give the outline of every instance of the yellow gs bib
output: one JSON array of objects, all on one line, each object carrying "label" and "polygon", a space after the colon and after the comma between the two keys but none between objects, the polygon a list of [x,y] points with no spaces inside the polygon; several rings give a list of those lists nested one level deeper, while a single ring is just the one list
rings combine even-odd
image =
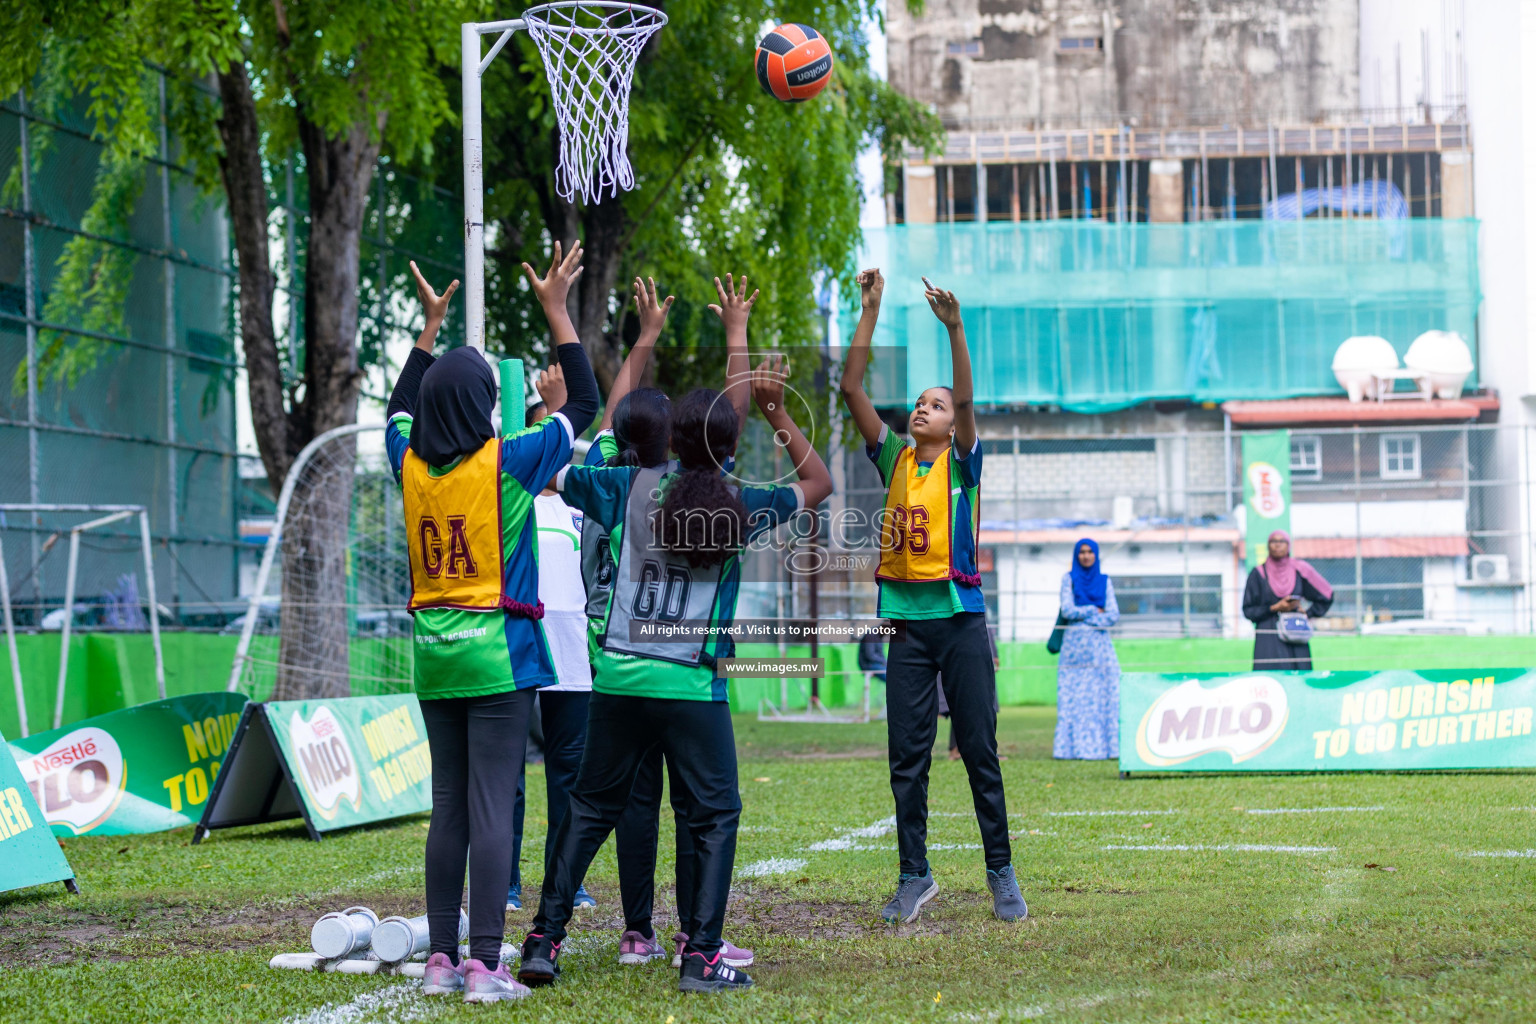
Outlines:
[{"label": "yellow gs bib", "polygon": [[412,591],[408,609],[445,608],[488,612],[504,608],[499,465],[499,439],[491,439],[444,475],[431,476],[428,464],[409,449],[403,459],[402,477]]},{"label": "yellow gs bib", "polygon": [[881,526],[881,558],[876,573],[876,578],[898,582],[946,581],[960,576],[954,571],[952,558],[950,449],[946,449],[925,474],[921,474],[915,450],[909,447],[901,452],[893,469]]}]

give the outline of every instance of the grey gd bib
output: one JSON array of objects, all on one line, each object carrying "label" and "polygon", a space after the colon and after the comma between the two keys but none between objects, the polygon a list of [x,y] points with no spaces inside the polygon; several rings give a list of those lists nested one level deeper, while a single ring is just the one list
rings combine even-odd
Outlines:
[{"label": "grey gd bib", "polygon": [[645,623],[662,625],[686,623],[702,626],[709,622],[715,604],[723,566],[693,568],[682,556],[656,546],[651,523],[658,510],[657,494],[662,478],[672,467],[641,469],[635,477],[627,499],[619,561],[612,574],[613,596],[602,646],[604,650],[691,666],[704,664],[708,633],[670,638],[663,633],[651,639],[639,632]]}]

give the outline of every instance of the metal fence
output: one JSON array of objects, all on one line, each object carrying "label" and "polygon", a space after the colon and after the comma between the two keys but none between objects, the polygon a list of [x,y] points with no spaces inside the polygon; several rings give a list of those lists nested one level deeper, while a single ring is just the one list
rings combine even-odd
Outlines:
[{"label": "metal fence", "polygon": [[[1117,635],[1129,637],[1251,637],[1252,625],[1241,612],[1248,570],[1242,502],[1242,431],[1223,429],[1220,413],[1211,413],[1214,428],[1168,433],[1078,435],[983,432],[983,473],[980,503],[980,565],[989,619],[1001,640],[1044,640],[1053,625],[1075,540],[1090,536],[1101,544],[1103,569],[1113,577],[1121,613]],[[1417,423],[1368,428],[1292,428],[1291,433],[1293,554],[1309,561],[1332,585],[1335,597],[1319,626],[1339,634],[1536,633],[1530,593],[1532,438],[1526,427]],[[868,548],[831,530],[827,538],[834,555],[814,583],[818,615],[860,617],[875,614],[874,558]],[[839,454],[846,487],[830,504],[870,517],[881,508],[885,493],[862,449]],[[786,576],[779,592],[755,597],[774,601],[791,617],[809,614],[811,581]]]}]

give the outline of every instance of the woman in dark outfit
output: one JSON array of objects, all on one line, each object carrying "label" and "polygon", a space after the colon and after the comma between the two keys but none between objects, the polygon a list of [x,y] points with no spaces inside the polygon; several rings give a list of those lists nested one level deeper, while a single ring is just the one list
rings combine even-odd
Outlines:
[{"label": "woman in dark outfit", "polygon": [[1279,615],[1301,610],[1300,597],[1309,602],[1306,612],[1309,619],[1325,615],[1333,602],[1333,588],[1307,561],[1290,557],[1290,539],[1287,533],[1277,530],[1268,538],[1268,558],[1249,573],[1243,597],[1243,614],[1256,625],[1253,670],[1306,671],[1313,669],[1309,644],[1284,642],[1278,635]]}]

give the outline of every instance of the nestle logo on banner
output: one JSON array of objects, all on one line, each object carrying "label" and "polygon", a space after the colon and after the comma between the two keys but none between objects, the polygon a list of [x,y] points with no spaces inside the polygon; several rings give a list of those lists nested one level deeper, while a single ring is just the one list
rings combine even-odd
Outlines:
[{"label": "nestle logo on banner", "polygon": [[88,726],[69,733],[44,750],[17,763],[44,816],[50,825],[65,825],[77,834],[89,831],[112,814],[123,794],[126,780],[125,764],[118,744],[107,731]]},{"label": "nestle logo on banner", "polygon": [[1139,756],[1151,765],[1172,766],[1211,753],[1227,753],[1235,765],[1265,751],[1281,734],[1288,719],[1288,703],[1284,687],[1270,676],[1249,676],[1235,679],[1208,690],[1196,680],[1189,680],[1165,692],[1152,705],[1138,726],[1136,739]]},{"label": "nestle logo on banner", "polygon": [[69,765],[87,758],[94,758],[98,749],[93,737],[61,749],[50,750],[33,758],[34,769],[41,773]]},{"label": "nestle logo on banner", "polygon": [[296,709],[290,718],[290,735],[302,784],[309,797],[310,809],[327,819],[334,817],[343,798],[350,799],[355,809],[361,805],[362,782],[353,753],[341,728],[328,706],[321,705],[307,723]]}]

